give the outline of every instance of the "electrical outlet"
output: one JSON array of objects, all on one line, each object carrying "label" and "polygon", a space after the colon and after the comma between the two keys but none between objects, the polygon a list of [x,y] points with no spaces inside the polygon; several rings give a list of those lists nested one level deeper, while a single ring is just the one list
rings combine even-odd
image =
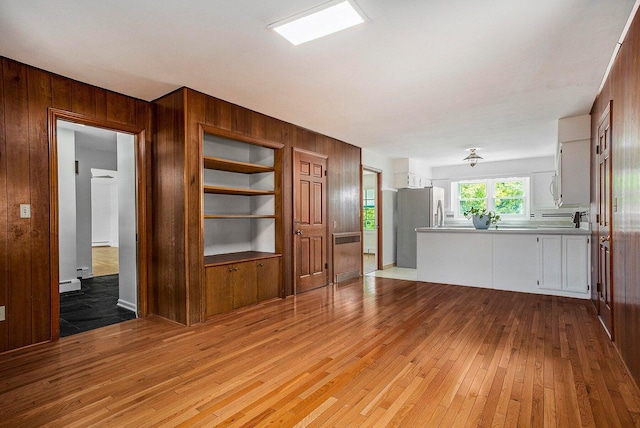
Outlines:
[{"label": "electrical outlet", "polygon": [[30,204],[20,204],[20,218],[31,218],[31,208]]},{"label": "electrical outlet", "polygon": [[5,321],[5,306],[0,306],[0,321]]}]

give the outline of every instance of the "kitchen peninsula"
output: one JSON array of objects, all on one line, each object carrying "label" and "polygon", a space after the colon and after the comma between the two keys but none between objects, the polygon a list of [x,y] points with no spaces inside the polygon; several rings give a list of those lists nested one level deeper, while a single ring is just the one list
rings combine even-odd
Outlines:
[{"label": "kitchen peninsula", "polygon": [[590,295],[590,232],[584,229],[566,228],[506,228],[479,230],[469,227],[431,227],[417,229],[417,277],[419,281],[487,288],[588,299]]}]

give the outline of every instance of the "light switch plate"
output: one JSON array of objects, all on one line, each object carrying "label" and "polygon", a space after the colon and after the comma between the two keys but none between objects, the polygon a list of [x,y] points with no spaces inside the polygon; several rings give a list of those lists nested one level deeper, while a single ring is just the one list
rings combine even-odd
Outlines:
[{"label": "light switch plate", "polygon": [[0,306],[0,321],[5,321],[5,306]]},{"label": "light switch plate", "polygon": [[21,204],[20,207],[20,218],[31,218],[31,208],[30,204]]}]

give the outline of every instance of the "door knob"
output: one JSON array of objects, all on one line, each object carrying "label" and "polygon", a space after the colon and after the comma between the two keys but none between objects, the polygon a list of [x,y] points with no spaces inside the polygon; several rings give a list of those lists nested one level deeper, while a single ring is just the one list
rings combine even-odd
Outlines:
[{"label": "door knob", "polygon": [[303,231],[299,229],[295,231],[295,234],[298,235],[302,235],[303,233]]}]

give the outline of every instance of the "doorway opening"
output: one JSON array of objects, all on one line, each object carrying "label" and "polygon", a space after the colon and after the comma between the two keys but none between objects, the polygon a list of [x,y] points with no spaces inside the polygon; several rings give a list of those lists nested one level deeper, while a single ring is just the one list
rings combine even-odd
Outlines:
[{"label": "doorway opening", "polygon": [[58,273],[59,283],[58,293],[52,293],[52,298],[59,298],[59,336],[63,337],[136,318],[138,311],[137,202],[136,135],[108,129],[56,119],[55,133],[57,164]]},{"label": "doorway opening", "polygon": [[363,241],[363,253],[362,257],[363,271],[365,275],[382,269],[382,258],[381,219],[381,171],[373,168],[363,167],[361,179],[362,185],[362,207]]}]

